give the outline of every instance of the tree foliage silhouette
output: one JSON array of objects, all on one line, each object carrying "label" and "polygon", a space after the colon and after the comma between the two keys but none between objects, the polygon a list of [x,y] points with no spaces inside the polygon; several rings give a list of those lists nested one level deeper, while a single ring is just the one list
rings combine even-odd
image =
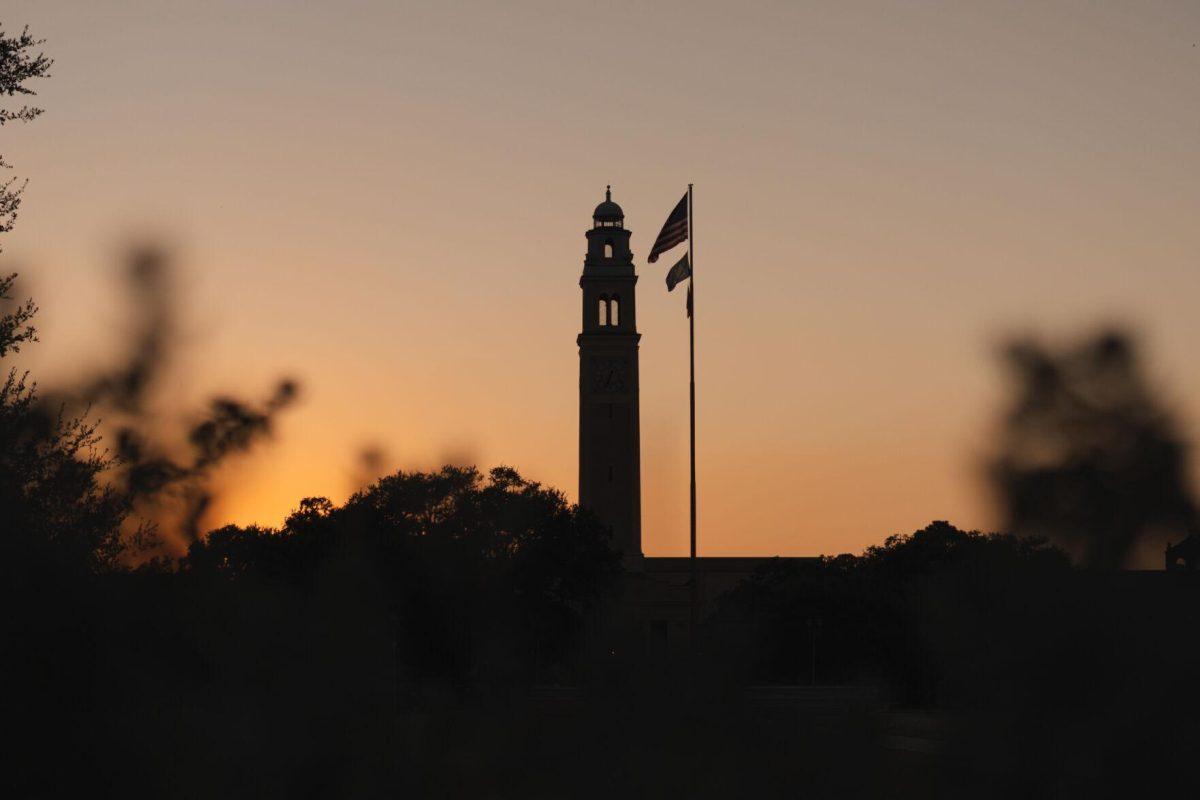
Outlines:
[{"label": "tree foliage silhouette", "polygon": [[436,473],[398,473],[384,477],[337,507],[324,498],[306,498],[279,530],[226,526],[192,544],[181,567],[191,575],[220,576],[231,581],[287,586],[306,592],[330,563],[339,563],[356,575],[353,584],[378,586],[377,604],[392,615],[409,681],[435,680],[466,684],[481,681],[528,681],[549,667],[560,668],[580,644],[580,637],[619,575],[619,556],[608,545],[606,529],[588,513],[569,505],[560,493],[524,479],[512,468],[494,468],[486,477],[474,468],[446,467]]},{"label": "tree foliage silhouette", "polygon": [[[82,418],[51,412],[38,403],[36,386],[12,366],[0,386],[0,514],[4,514],[6,534],[2,538],[4,569],[14,581],[35,563],[74,571],[98,571],[114,567],[123,548],[119,531],[129,507],[119,493],[101,482],[100,476],[113,462],[97,449],[96,427]],[[17,351],[34,337],[31,321],[36,308],[31,302],[0,314],[0,356]],[[8,300],[13,276],[0,279],[0,301]]]}]

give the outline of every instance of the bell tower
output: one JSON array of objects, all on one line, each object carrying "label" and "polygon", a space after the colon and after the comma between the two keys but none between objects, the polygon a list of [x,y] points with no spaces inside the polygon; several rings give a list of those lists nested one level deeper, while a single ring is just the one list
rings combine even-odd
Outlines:
[{"label": "bell tower", "polygon": [[639,388],[638,355],[640,335],[636,330],[635,274],[629,242],[631,232],[625,228],[622,208],[611,200],[611,186],[606,191],[606,199],[594,211],[592,228],[586,232],[587,251],[579,284],[582,291],[582,331],[577,338],[580,359],[579,482],[579,504],[593,510],[613,531],[612,546],[623,553],[627,562],[641,559]]}]

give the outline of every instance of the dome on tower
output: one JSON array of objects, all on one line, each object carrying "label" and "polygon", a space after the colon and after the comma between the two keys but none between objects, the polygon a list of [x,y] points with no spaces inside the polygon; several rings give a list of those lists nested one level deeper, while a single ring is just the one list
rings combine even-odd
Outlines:
[{"label": "dome on tower", "polygon": [[606,188],[606,200],[596,207],[593,217],[596,222],[614,222],[623,221],[624,217],[623,211],[620,206],[611,200],[611,186]]}]

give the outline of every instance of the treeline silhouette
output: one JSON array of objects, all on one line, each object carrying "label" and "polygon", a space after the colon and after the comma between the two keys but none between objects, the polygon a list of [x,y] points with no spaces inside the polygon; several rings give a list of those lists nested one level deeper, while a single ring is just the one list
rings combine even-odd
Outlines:
[{"label": "treeline silhouette", "polygon": [[[619,556],[609,547],[607,531],[591,514],[568,504],[561,494],[524,479],[512,468],[495,468],[484,477],[475,468],[447,467],[436,473],[397,473],[381,479],[337,507],[324,498],[306,498],[278,530],[224,526],[191,546],[178,569],[190,578],[218,581],[230,592],[265,596],[275,592],[329,607],[352,601],[357,609],[344,615],[365,630],[376,624],[387,653],[394,647],[397,655],[377,663],[396,666],[400,686],[440,683],[459,688],[531,684],[575,674],[574,659],[584,633],[619,574]],[[294,639],[312,638],[297,629]]]},{"label": "treeline silhouette", "polygon": [[[953,698],[947,694],[945,654],[936,649],[947,644],[929,636],[937,626],[969,628],[998,621],[987,616],[1011,585],[1064,581],[1071,570],[1066,554],[1041,539],[962,531],[942,520],[911,534],[890,536],[882,545],[870,547],[860,556],[846,554],[809,560],[773,559],[723,597],[708,622],[711,637],[720,644],[722,664],[739,683],[851,684],[880,686],[892,702],[912,706],[940,706]],[[964,630],[942,637],[962,641]]]}]

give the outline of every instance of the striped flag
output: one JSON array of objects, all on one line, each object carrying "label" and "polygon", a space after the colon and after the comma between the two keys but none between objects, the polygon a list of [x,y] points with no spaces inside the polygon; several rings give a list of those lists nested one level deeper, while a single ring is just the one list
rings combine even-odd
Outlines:
[{"label": "striped flag", "polygon": [[660,254],[667,251],[688,239],[689,234],[688,221],[687,195],[686,193],[670,214],[663,226],[653,246],[647,262],[652,263],[656,262]]},{"label": "striped flag", "polygon": [[672,291],[677,284],[691,276],[691,268],[687,252],[681,259],[670,269],[666,275],[666,284],[668,291]]}]

